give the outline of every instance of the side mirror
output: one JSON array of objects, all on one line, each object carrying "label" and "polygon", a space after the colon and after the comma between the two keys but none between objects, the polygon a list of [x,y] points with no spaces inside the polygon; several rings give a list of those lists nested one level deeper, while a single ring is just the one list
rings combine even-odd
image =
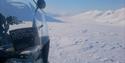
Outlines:
[{"label": "side mirror", "polygon": [[37,3],[37,8],[42,9],[44,9],[46,6],[46,4],[44,0],[38,0]]}]

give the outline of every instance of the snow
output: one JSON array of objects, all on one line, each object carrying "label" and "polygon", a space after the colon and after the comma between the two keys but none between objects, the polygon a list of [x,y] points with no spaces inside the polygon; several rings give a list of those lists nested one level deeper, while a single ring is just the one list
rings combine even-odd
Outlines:
[{"label": "snow", "polygon": [[125,25],[125,7],[120,9],[114,10],[109,10],[105,11],[97,10],[93,10],[80,13],[76,15],[70,16],[64,16],[59,19],[61,19],[65,21],[65,20],[74,21],[94,21],[103,23],[108,24],[112,24],[116,25],[121,26]]},{"label": "snow", "polygon": [[[82,13],[78,15],[72,16],[66,17],[68,16],[58,17],[63,21],[64,21],[63,23],[55,22],[48,22],[49,28],[49,33],[51,42],[50,46],[50,50],[49,59],[50,63],[125,63],[125,32],[125,25],[122,24],[125,24],[125,12],[124,14],[125,8],[124,8],[113,11],[105,11],[107,12],[94,11]],[[105,22],[108,20],[109,20],[109,22]],[[95,17],[96,19],[96,20],[94,19]],[[98,20],[100,21],[97,21]],[[109,23],[110,22],[112,23]],[[120,23],[121,22],[123,23]]]},{"label": "snow", "polygon": [[[12,30],[24,28],[32,27],[32,22],[28,21],[26,22],[24,22],[17,25],[18,24],[10,25],[10,29],[8,30]],[[26,24],[27,24],[27,25],[26,26]]]}]

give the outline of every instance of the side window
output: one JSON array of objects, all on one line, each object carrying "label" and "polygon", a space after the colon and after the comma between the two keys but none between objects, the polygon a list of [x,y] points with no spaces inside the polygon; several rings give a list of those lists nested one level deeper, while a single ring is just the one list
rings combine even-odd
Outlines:
[{"label": "side window", "polygon": [[12,25],[15,24],[19,24],[23,21],[16,19],[18,18],[14,16],[10,16],[6,18],[8,24]]},{"label": "side window", "polygon": [[6,17],[2,14],[0,12],[0,36],[2,36],[7,33],[8,29],[9,31],[9,26],[12,25],[17,24],[15,25],[22,23],[22,21],[17,19],[18,18],[14,16],[10,16]]},{"label": "side window", "polygon": [[0,13],[0,36],[3,36],[1,35],[5,33],[5,26],[4,28],[6,20],[5,16]]}]

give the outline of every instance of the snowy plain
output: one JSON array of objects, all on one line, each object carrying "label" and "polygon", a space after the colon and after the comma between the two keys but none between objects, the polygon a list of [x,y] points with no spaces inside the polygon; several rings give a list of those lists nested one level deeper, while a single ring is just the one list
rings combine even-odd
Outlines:
[{"label": "snowy plain", "polygon": [[125,63],[125,8],[120,8],[122,9],[114,10],[101,11],[97,10],[84,12],[77,15],[70,16],[66,16],[56,17],[60,20],[64,22],[48,22],[49,28],[49,32],[51,44],[50,45],[50,50],[49,59],[50,63]]}]

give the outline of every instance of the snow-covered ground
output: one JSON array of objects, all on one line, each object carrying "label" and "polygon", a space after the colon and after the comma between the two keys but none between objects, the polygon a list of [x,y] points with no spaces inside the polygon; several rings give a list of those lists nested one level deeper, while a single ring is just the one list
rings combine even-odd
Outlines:
[{"label": "snow-covered ground", "polygon": [[[122,10],[125,8],[111,12],[107,11],[102,13],[96,12],[96,14],[88,12],[88,15],[86,12],[82,14],[82,13],[79,15],[67,17],[61,17],[59,18],[65,22],[62,23],[54,22],[50,22],[48,23],[49,27],[49,33],[51,41],[50,48],[50,55],[49,57],[50,63],[125,63],[125,25],[122,24],[125,24],[125,10]],[[85,18],[84,18],[85,16],[89,16]],[[119,13],[120,12],[122,13]],[[89,19],[90,18],[92,19]]]}]

